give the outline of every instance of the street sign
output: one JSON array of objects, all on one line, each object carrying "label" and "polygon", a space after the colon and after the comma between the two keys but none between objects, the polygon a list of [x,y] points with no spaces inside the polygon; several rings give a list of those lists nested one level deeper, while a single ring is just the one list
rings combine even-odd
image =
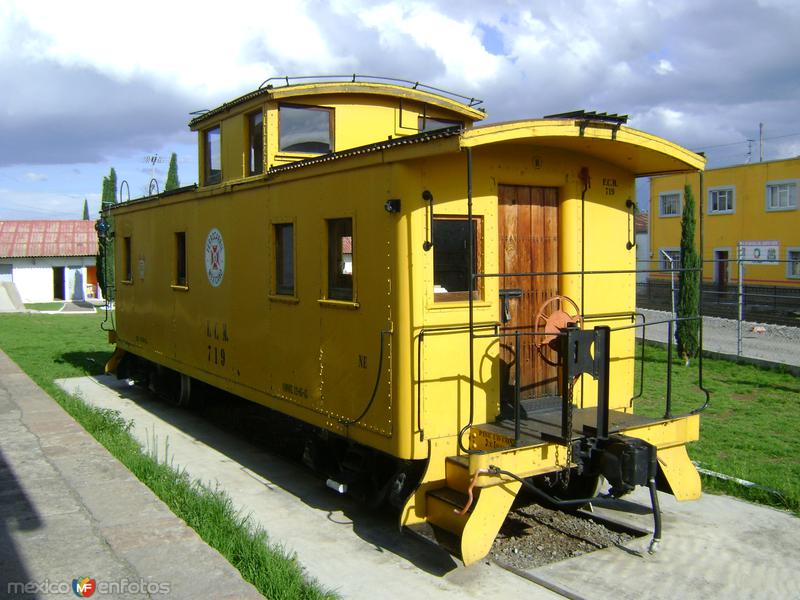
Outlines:
[{"label": "street sign", "polygon": [[775,240],[752,240],[748,241],[739,241],[739,258],[746,263],[778,265],[779,255],[779,241]]}]

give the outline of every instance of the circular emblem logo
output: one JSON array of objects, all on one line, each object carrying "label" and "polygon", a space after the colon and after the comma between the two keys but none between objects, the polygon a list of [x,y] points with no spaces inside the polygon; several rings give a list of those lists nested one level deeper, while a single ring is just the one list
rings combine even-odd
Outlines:
[{"label": "circular emblem logo", "polygon": [[205,261],[206,273],[210,284],[214,287],[218,287],[221,283],[224,275],[225,261],[225,253],[223,239],[220,231],[216,228],[212,228],[208,234],[205,245]]}]

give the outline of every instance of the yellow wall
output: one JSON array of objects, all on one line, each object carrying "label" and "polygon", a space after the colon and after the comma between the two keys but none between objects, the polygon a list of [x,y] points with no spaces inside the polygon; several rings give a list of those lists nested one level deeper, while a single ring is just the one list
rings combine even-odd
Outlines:
[{"label": "yellow wall", "polygon": [[[700,198],[700,174],[655,177],[651,181],[650,204],[651,259],[657,260],[661,248],[680,248],[681,217],[660,217],[659,193],[679,190],[683,198],[684,185],[690,184],[695,197],[698,222],[697,241],[699,246],[699,202],[703,201],[705,234],[703,256],[705,261],[713,261],[715,249],[728,249],[730,259],[736,259],[737,242],[748,240],[777,240],[780,244],[780,260],[787,260],[787,248],[800,247],[800,214],[799,210],[766,211],[766,186],[768,182],[795,180],[800,187],[800,158],[749,164],[708,170],[704,173],[704,197]],[[787,278],[787,264],[775,265],[746,265],[745,279],[748,283],[759,284],[800,285],[800,280]],[[734,214],[709,214],[709,189],[718,186],[735,186]],[[705,262],[703,280],[712,281],[715,276],[713,262]],[[738,279],[736,262],[729,264],[728,280],[735,283]]]},{"label": "yellow wall", "polygon": [[[454,138],[397,150],[393,156],[374,154],[334,164],[320,165],[238,185],[228,194],[208,189],[115,208],[119,238],[131,235],[135,282],[119,286],[117,304],[119,344],[130,351],[243,396],[402,457],[425,458],[428,438],[452,437],[468,421],[468,338],[466,332],[432,332],[437,328],[466,325],[468,319],[467,302],[433,302],[433,252],[423,252],[427,226],[423,189],[433,192],[436,214],[466,215],[466,153],[457,151]],[[625,248],[629,223],[625,201],[633,196],[633,175],[601,160],[565,150],[504,143],[474,149],[474,214],[483,219],[483,263],[487,272],[498,271],[497,185],[508,184],[555,187],[559,195],[560,269],[581,268],[581,168],[587,168],[593,183],[586,196],[585,257],[586,269],[632,269],[635,251]],[[355,302],[326,303],[326,219],[345,216],[354,217]],[[475,341],[475,424],[493,420],[499,408],[499,341],[488,339]],[[634,275],[586,276],[584,311],[589,314],[634,310]],[[296,251],[296,298],[274,297],[273,223],[294,222]],[[633,386],[633,332],[612,333],[611,406],[628,408]],[[214,226],[224,235],[226,268],[222,283],[213,289],[205,275],[205,238]],[[487,279],[482,300],[475,302],[475,323],[491,330],[499,321],[498,280]],[[357,415],[366,404],[375,382],[381,330],[393,331],[385,343],[383,372],[375,403],[362,424],[346,429],[335,420]],[[171,288],[174,231],[185,231],[188,251],[188,289]],[[559,291],[581,302],[579,276],[563,276]],[[595,404],[595,385],[589,381],[582,396],[579,385],[574,396],[579,405]],[[421,398],[418,394],[418,335],[429,330],[422,345]],[[385,212],[383,204],[389,198],[400,198],[402,211],[395,215]],[[590,321],[587,325],[628,325],[629,318]],[[614,180],[613,193],[602,182]],[[225,349],[225,365],[219,358]]]}]

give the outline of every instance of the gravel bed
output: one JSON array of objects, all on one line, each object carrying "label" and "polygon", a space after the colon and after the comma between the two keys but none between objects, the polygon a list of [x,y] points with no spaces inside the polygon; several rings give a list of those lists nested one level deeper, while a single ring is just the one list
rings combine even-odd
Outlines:
[{"label": "gravel bed", "polygon": [[627,533],[615,531],[587,517],[546,508],[537,504],[533,504],[513,510],[510,512],[494,543],[489,556],[501,564],[521,569],[530,569],[574,557],[614,545],[623,544],[635,537]]}]

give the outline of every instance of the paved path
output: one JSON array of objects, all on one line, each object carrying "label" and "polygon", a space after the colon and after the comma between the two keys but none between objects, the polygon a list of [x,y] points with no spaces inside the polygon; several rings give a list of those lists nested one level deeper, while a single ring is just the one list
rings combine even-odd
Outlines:
[{"label": "paved path", "polygon": [[[98,587],[94,598],[120,598],[253,599],[261,597],[220,554],[209,547],[141,483],[0,351],[0,598],[75,598],[70,586],[73,578],[94,577]],[[33,593],[18,593],[26,582]]]},{"label": "paved path", "polygon": [[[300,465],[283,460],[224,431],[194,413],[156,401],[145,392],[106,376],[63,380],[58,385],[79,394],[91,404],[120,411],[124,418],[133,420],[133,434],[145,443],[169,444],[170,459],[188,471],[191,476],[222,487],[231,495],[233,502],[267,530],[272,539],[297,552],[299,560],[323,585],[339,590],[345,598],[389,599],[426,598],[553,598],[553,593],[484,561],[463,569],[444,551],[397,532],[396,525],[389,517],[369,513],[348,498],[336,495]],[[660,494],[664,517],[664,537],[660,552],[654,556],[642,553],[650,539],[641,537],[624,548],[610,548],[529,571],[533,575],[575,594],[577,598],[663,599],[756,598],[800,599],[800,580],[795,573],[800,560],[800,520],[786,513],[720,496],[705,496],[697,502],[677,503],[672,496]],[[604,509],[648,531],[652,525],[647,493],[643,491]],[[621,507],[633,511],[633,517],[617,511]]]},{"label": "paved path", "polygon": [[119,411],[124,418],[133,421],[132,434],[152,449],[154,436],[162,456],[168,443],[169,460],[187,471],[191,476],[213,486],[218,485],[228,493],[236,506],[266,530],[272,540],[297,553],[300,563],[325,587],[339,591],[344,598],[373,600],[480,599],[520,598],[534,600],[560,597],[535,584],[487,562],[482,562],[465,569],[445,551],[398,530],[396,519],[388,514],[370,511],[352,499],[335,493],[305,467],[272,454],[222,429],[195,413],[156,400],[142,388],[130,386],[110,376],[101,376],[96,379],[87,377],[57,381],[61,387],[78,394],[93,405]]},{"label": "paved path", "polygon": [[[752,359],[795,367],[800,367],[800,328],[777,325],[743,322],[742,356],[747,359]],[[705,350],[732,358],[736,358],[737,348],[737,324],[735,320],[712,317],[703,317],[704,346]],[[664,343],[667,338],[667,324],[661,324],[646,327],[647,339]],[[641,309],[648,322],[658,322],[670,318],[670,312]]]}]

